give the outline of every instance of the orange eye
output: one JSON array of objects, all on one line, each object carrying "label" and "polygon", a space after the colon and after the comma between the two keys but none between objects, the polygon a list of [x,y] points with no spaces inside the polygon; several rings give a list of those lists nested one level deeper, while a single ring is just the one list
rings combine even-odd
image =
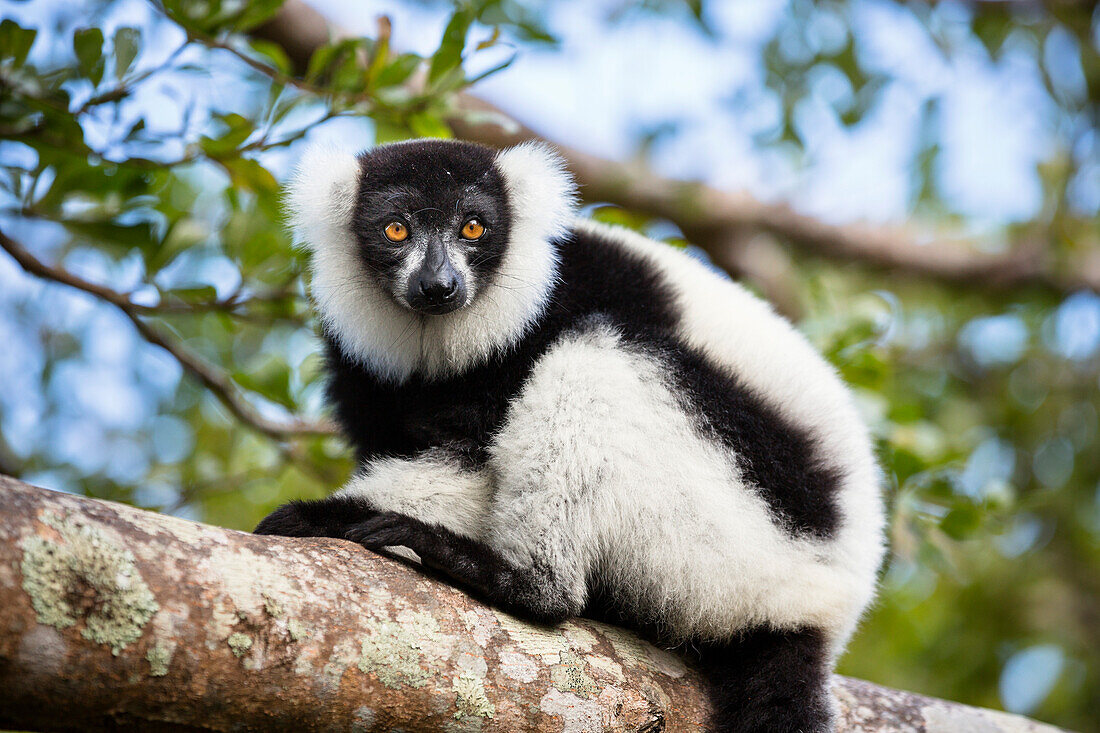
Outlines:
[{"label": "orange eye", "polygon": [[461,233],[463,237],[468,240],[476,240],[481,238],[485,231],[485,227],[475,217],[466,222],[462,229]]},{"label": "orange eye", "polygon": [[408,237],[408,228],[401,222],[395,221],[390,223],[385,227],[384,234],[391,242],[400,242],[404,240]]}]

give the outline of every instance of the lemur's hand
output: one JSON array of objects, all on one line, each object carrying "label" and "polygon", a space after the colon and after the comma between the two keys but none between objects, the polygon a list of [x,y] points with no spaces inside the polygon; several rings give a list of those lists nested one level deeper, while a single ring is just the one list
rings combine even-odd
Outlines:
[{"label": "lemur's hand", "polygon": [[292,537],[324,537],[343,538],[349,529],[376,515],[377,511],[361,498],[335,496],[315,501],[293,501],[280,507],[261,521],[254,531],[255,534],[274,535]]},{"label": "lemur's hand", "polygon": [[254,530],[255,534],[271,535],[295,537],[318,536],[315,526],[306,520],[298,502],[291,502],[280,507],[263,519]]},{"label": "lemur's hand", "polygon": [[382,512],[350,528],[345,532],[344,537],[374,551],[384,546],[403,546],[418,552],[423,548],[423,540],[432,529],[425,523],[402,514],[391,512]]}]

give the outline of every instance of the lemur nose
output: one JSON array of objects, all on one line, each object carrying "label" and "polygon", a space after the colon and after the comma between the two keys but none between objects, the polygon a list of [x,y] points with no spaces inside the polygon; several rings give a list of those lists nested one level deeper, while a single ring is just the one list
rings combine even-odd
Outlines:
[{"label": "lemur nose", "polygon": [[418,285],[420,292],[429,303],[433,305],[440,305],[445,304],[453,300],[458,291],[458,283],[457,278],[453,277],[442,279],[437,279],[433,278],[429,279],[421,278]]}]

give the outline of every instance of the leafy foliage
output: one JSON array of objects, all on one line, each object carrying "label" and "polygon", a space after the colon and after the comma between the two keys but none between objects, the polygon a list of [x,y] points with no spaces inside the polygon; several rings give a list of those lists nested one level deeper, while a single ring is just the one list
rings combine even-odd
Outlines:
[{"label": "leafy foliage", "polygon": [[[457,93],[511,64],[498,47],[553,49],[555,34],[541,4],[504,0],[456,1],[436,49],[421,56],[393,47],[391,20],[382,18],[371,38],[334,39],[297,70],[284,49],[247,33],[273,16],[280,2],[165,1],[153,11],[117,17],[110,2],[51,21],[28,10],[0,22],[0,229],[7,255],[0,254],[0,349],[0,469],[40,483],[245,528],[290,497],[320,496],[345,479],[353,464],[343,443],[327,432],[321,407],[322,367],[307,301],[303,256],[284,231],[279,189],[301,142],[335,126],[366,144],[422,135],[450,137]],[[1100,300],[1092,293],[1013,292],[903,279],[811,259],[789,264],[786,274],[806,331],[854,387],[877,436],[892,509],[892,554],[879,603],[845,659],[843,671],[888,684],[993,707],[1005,705],[1079,730],[1095,730],[1100,716],[1100,347]],[[947,64],[962,49],[980,48],[991,68],[1024,54],[1035,63],[1057,123],[1040,168],[1044,202],[1033,220],[1010,222],[991,238],[1035,243],[1053,260],[1097,246],[1097,212],[1085,194],[1100,169],[1100,20],[1085,4],[1052,3],[1048,10],[932,3],[906,9]],[[756,137],[758,147],[805,166],[814,157],[814,120],[857,130],[901,84],[901,73],[872,54],[858,20],[865,3],[793,1],[758,52],[765,91],[779,113]],[[940,93],[934,89],[919,100],[919,148],[912,170],[912,214],[941,224],[965,218],[938,178],[944,147]],[[710,39],[717,37],[708,2],[663,1],[615,4],[608,23],[640,15],[676,19]],[[591,213],[688,247],[680,231],[643,213],[603,204]],[[1014,702],[1019,685],[1041,692],[1026,706]],[[485,57],[495,60],[484,73],[468,71]]]}]

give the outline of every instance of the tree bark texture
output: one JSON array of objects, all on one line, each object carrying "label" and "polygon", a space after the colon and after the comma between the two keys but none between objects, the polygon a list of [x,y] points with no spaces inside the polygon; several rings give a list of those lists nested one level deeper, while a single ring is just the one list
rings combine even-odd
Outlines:
[{"label": "tree bark texture", "polygon": [[[525,624],[400,561],[382,557],[346,541],[265,537],[207,526],[122,505],[39,489],[0,475],[0,728],[55,730],[152,730],[571,731],[702,731],[707,708],[699,676],[679,658],[619,629],[581,618],[547,629]],[[959,705],[837,676],[834,687],[841,709],[840,731],[1040,732],[1054,729],[1020,717]]]}]

